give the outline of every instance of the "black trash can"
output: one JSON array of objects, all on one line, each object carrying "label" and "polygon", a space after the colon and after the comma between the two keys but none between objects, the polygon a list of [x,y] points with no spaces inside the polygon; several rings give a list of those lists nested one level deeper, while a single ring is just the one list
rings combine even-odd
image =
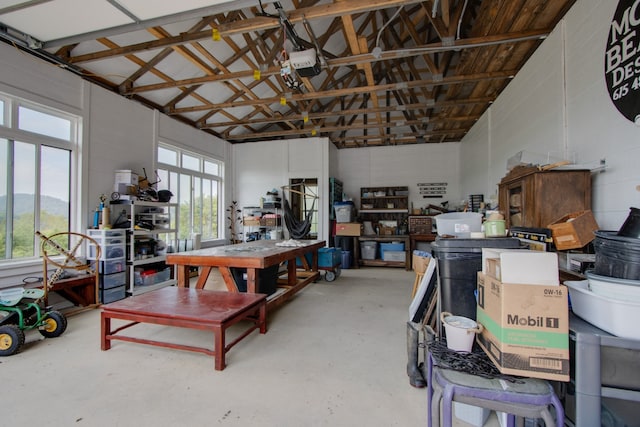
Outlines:
[{"label": "black trash can", "polygon": [[353,242],[354,238],[350,236],[335,236],[334,239],[336,248],[340,248],[343,252],[346,251],[353,251]]},{"label": "black trash can", "polygon": [[[258,270],[258,293],[263,293],[269,295],[273,294],[277,289],[277,284],[279,265],[277,265]],[[238,268],[232,267],[230,269],[236,283],[239,292],[246,292],[247,290],[246,268]]]},{"label": "black trash can", "polygon": [[446,311],[458,316],[462,316],[476,320],[476,301],[474,292],[477,287],[477,272],[482,270],[482,248],[492,248],[515,249],[521,248],[521,241],[516,238],[488,238],[472,239],[442,238],[438,237],[431,245],[433,255],[436,259],[439,272],[441,311]]}]

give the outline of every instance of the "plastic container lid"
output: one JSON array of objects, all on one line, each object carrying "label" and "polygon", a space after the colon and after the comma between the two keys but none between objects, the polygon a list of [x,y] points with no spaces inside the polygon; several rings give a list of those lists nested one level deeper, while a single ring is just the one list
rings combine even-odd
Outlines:
[{"label": "plastic container lid", "polygon": [[500,238],[447,238],[437,237],[436,240],[431,243],[431,247],[436,251],[449,252],[482,252],[482,247],[491,248],[499,248],[516,249],[521,248],[521,241],[517,238],[510,237]]}]

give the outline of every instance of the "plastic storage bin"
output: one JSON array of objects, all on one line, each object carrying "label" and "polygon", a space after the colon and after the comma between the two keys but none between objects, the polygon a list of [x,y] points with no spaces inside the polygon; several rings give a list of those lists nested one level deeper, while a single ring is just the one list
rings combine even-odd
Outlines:
[{"label": "plastic storage bin", "polygon": [[636,340],[640,340],[640,329],[637,327],[640,322],[640,303],[633,302],[610,298],[600,295],[594,293],[588,289],[588,281],[564,281],[568,288],[573,312],[578,316],[595,326],[611,334],[624,338]]},{"label": "plastic storage bin", "polygon": [[100,281],[100,289],[110,289],[119,286],[126,285],[126,272],[122,271],[124,272],[112,274],[100,275],[99,279]]},{"label": "plastic storage bin", "polygon": [[437,232],[439,236],[450,235],[462,238],[469,238],[471,232],[480,232],[481,230],[482,214],[471,212],[452,212],[450,213],[444,213],[435,216]]},{"label": "plastic storage bin", "polygon": [[385,260],[385,251],[396,251],[396,252],[405,250],[404,243],[380,243],[380,250],[381,258]]},{"label": "plastic storage bin", "polygon": [[361,258],[365,260],[371,260],[376,259],[377,246],[377,242],[373,241],[363,241],[365,242],[360,242],[361,250]]},{"label": "plastic storage bin", "polygon": [[99,261],[99,273],[108,275],[110,274],[122,272],[126,270],[126,261],[124,257],[112,259],[105,261]]},{"label": "plastic storage bin", "polygon": [[170,280],[171,273],[171,269],[168,267],[162,270],[154,272],[152,270],[140,272],[134,272],[134,284],[140,286],[148,286],[164,282]]},{"label": "plastic storage bin", "polygon": [[335,246],[336,248],[340,248],[343,252],[346,251],[353,251],[353,240],[354,240],[352,236],[337,236],[337,234],[334,238]]},{"label": "plastic storage bin", "polygon": [[352,222],[354,211],[354,206],[353,202],[334,202],[334,208],[336,216],[336,222],[343,223],[347,223]]},{"label": "plastic storage bin", "polygon": [[126,238],[125,231],[124,229],[88,229],[88,235],[99,243],[106,243],[106,239],[113,239],[122,238],[122,239]]},{"label": "plastic storage bin", "polygon": [[154,283],[161,283],[170,280],[171,276],[171,268],[168,267],[164,269],[157,272],[154,277]]},{"label": "plastic storage bin", "polygon": [[[101,245],[100,260],[107,260],[116,258],[120,258],[125,256],[125,244],[123,240],[115,244],[107,244]],[[96,245],[90,244],[89,249],[88,259],[96,259],[97,252]]]},{"label": "plastic storage bin", "polygon": [[341,261],[341,250],[333,248],[320,248],[318,251],[318,267],[328,268],[337,266]]},{"label": "plastic storage bin", "polygon": [[482,247],[495,248],[514,249],[521,248],[519,238],[450,239],[438,237],[431,245],[434,258],[437,258],[440,280],[441,304],[441,311],[449,312],[455,315],[467,317],[476,321],[476,302],[474,292],[477,287],[477,272],[482,270]]},{"label": "plastic storage bin", "polygon": [[351,258],[351,251],[343,250],[341,252],[341,268],[343,269],[347,269],[351,268],[352,259]]},{"label": "plastic storage bin", "polygon": [[406,260],[406,252],[402,251],[386,250],[385,252],[381,254],[383,261],[400,262],[405,262]]},{"label": "plastic storage bin", "polygon": [[120,286],[108,289],[100,290],[99,294],[101,303],[105,304],[126,298],[126,285]]},{"label": "plastic storage bin", "polygon": [[[327,268],[334,267],[341,263],[342,251],[338,249],[331,247],[327,247],[318,249],[318,267]],[[311,266],[312,262],[312,253],[304,255],[308,265]],[[303,262],[299,256],[296,260],[296,267],[303,267]]]}]

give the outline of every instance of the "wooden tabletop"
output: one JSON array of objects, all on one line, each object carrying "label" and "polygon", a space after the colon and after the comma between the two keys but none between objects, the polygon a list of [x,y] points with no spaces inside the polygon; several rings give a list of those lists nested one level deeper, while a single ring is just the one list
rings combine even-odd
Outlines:
[{"label": "wooden tabletop", "polygon": [[171,286],[134,296],[101,306],[104,311],[115,312],[135,313],[175,319],[191,320],[196,319],[200,321],[213,323],[225,321],[253,304],[257,304],[266,299],[266,295],[257,293],[232,293],[228,292],[175,287]]},{"label": "wooden tabletop", "polygon": [[276,246],[277,243],[286,242],[281,240],[259,240],[256,241],[233,245],[222,246],[182,252],[167,254],[166,263],[169,264],[199,266],[220,266],[254,268],[264,268],[302,256],[312,250],[316,250],[325,246],[325,241],[319,240],[299,240],[303,246]]}]

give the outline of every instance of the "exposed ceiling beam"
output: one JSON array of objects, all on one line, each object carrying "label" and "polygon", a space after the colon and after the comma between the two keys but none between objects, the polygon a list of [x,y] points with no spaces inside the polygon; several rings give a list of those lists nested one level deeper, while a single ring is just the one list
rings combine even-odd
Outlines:
[{"label": "exposed ceiling beam", "polygon": [[[415,109],[424,108],[425,103],[417,103],[400,106],[395,106],[383,107],[336,110],[313,113],[308,113],[308,119],[316,119],[348,116],[353,115],[358,115],[375,112],[398,112]],[[276,123],[282,121],[297,121],[304,120],[304,114],[292,114],[280,117],[276,116],[262,119],[244,120],[242,124],[259,124]],[[464,104],[476,104],[485,105],[493,101],[493,98],[487,97],[482,98],[468,99],[435,102],[432,108],[440,108],[446,106]],[[210,124],[205,124],[200,128],[211,128],[237,126],[238,122],[219,122]],[[433,123],[449,121],[457,121],[458,117],[447,117],[443,118],[430,119],[429,122]],[[468,121],[470,116],[463,119]]]},{"label": "exposed ceiling beam", "polygon": [[[324,98],[355,95],[373,91],[380,92],[384,92],[389,90],[404,89],[411,87],[417,87],[425,85],[445,85],[469,82],[475,82],[487,79],[506,79],[511,78],[515,75],[513,70],[512,70],[484,73],[480,73],[462,76],[454,76],[436,80],[431,79],[389,84],[383,84],[372,87],[368,86],[352,87],[329,90],[307,94],[292,94],[286,99],[288,103],[320,98]],[[168,112],[171,114],[178,114],[215,109],[229,108],[262,104],[275,104],[280,103],[282,97],[279,95],[252,101],[248,101],[224,103],[178,108]]]},{"label": "exposed ceiling beam", "polygon": [[[309,7],[292,11],[287,13],[290,23],[301,22],[305,19],[310,20],[363,12],[405,4],[417,3],[419,0],[349,0],[349,1]],[[204,30],[190,34],[183,34],[160,40],[153,40],[122,47],[117,49],[106,50],[70,57],[69,62],[75,64],[126,55],[138,51],[152,50],[205,39],[211,38],[212,30]],[[253,18],[235,21],[214,26],[221,37],[250,32],[279,28],[281,23],[279,18],[265,17],[260,16]],[[69,45],[76,41],[68,41]]]},{"label": "exposed ceiling beam", "polygon": [[[407,57],[423,55],[428,52],[446,51],[464,49],[495,44],[512,43],[543,38],[548,35],[548,31],[537,30],[475,38],[456,41],[453,46],[445,46],[440,42],[419,46],[412,48],[383,52],[379,59],[370,54],[363,54],[327,60],[329,68],[341,66],[353,66],[358,64]],[[211,76],[205,76],[187,79],[177,80],[172,83],[160,83],[134,87],[124,93],[130,94],[169,88],[177,86],[188,86],[194,84],[201,84],[235,79],[250,78],[254,76],[254,70],[246,70],[227,74],[219,74]],[[260,72],[262,78],[280,74],[281,66],[273,66]]]},{"label": "exposed ceiling beam", "polygon": [[[365,127],[374,128],[379,126],[375,123],[367,125],[361,125],[333,126],[321,127],[318,129],[312,126],[307,128],[286,130],[280,130],[269,132],[260,132],[260,138],[271,138],[276,139],[287,136],[306,135],[311,135],[314,131],[317,133],[325,133],[334,132],[342,130],[361,129]],[[427,131],[422,133],[410,134],[406,135],[414,138],[418,136],[434,136],[457,135],[464,135],[467,131],[464,129],[454,129],[452,130],[441,130]],[[255,135],[247,134],[243,134],[241,135],[229,135],[225,138],[232,142],[234,141],[249,140],[255,138]],[[393,135],[383,134],[376,135],[369,135],[373,138],[393,137]]]}]

